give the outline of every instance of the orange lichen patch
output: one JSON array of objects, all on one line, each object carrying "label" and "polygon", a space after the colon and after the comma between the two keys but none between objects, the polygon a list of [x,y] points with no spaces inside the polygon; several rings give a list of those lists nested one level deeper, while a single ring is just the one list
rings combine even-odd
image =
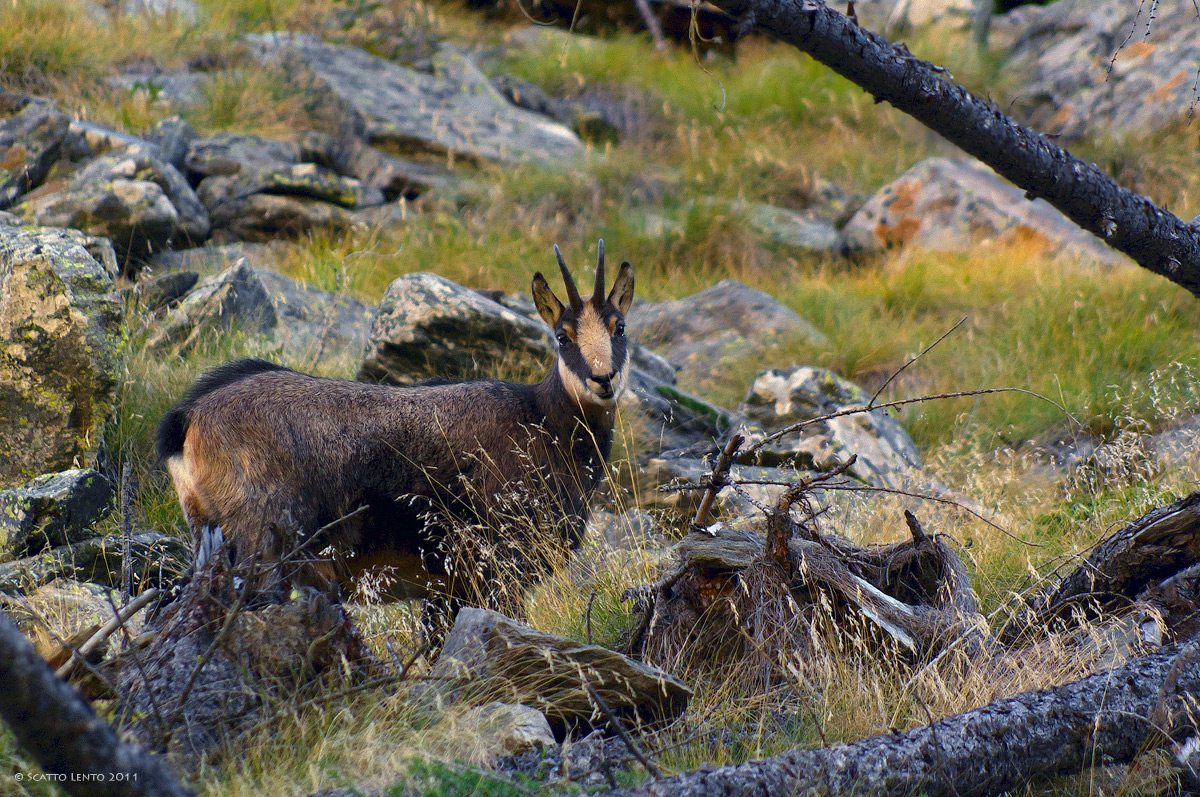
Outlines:
[{"label": "orange lichen patch", "polygon": [[1178,72],[1172,79],[1152,93],[1149,97],[1149,101],[1158,102],[1168,100],[1174,89],[1188,79],[1188,72]]},{"label": "orange lichen patch", "polygon": [[1040,254],[1048,253],[1056,246],[1056,242],[1037,229],[1024,224],[1019,224],[1006,231],[1001,237],[1002,242],[1008,245],[1021,247],[1022,251]]},{"label": "orange lichen patch", "polygon": [[895,197],[887,204],[890,211],[898,213],[903,213],[915,207],[916,203],[916,198],[921,187],[917,181],[900,183],[895,186]]},{"label": "orange lichen patch", "polygon": [[1051,118],[1047,124],[1049,128],[1059,127],[1066,124],[1070,120],[1073,107],[1068,104],[1059,109]]},{"label": "orange lichen patch", "polygon": [[1114,61],[1126,61],[1146,57],[1156,49],[1156,45],[1143,41],[1137,41],[1128,45],[1115,55]]},{"label": "orange lichen patch", "polygon": [[7,149],[7,151],[0,152],[0,170],[11,171],[24,165],[26,159],[28,154],[28,150],[23,144],[17,143]]},{"label": "orange lichen patch", "polygon": [[955,197],[943,197],[926,204],[923,209],[925,213],[932,213],[943,210],[947,210],[955,208],[959,203],[959,199]]},{"label": "orange lichen patch", "polygon": [[921,223],[917,218],[908,217],[898,220],[894,226],[881,222],[875,226],[874,233],[877,238],[883,241],[887,248],[906,244],[920,231]]}]

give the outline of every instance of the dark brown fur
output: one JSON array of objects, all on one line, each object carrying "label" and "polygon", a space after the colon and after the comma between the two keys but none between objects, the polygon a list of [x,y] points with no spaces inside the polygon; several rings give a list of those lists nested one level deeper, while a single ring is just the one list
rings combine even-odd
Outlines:
[{"label": "dark brown fur", "polygon": [[[288,569],[295,580],[320,586],[349,585],[372,568],[387,567],[399,581],[393,594],[420,596],[431,582],[444,581],[450,567],[444,545],[455,524],[496,525],[496,509],[515,489],[531,489],[538,497],[529,502],[529,519],[540,526],[549,514],[556,535],[572,547],[578,546],[588,514],[587,500],[604,476],[611,446],[615,400],[624,384],[627,361],[624,337],[613,332],[632,298],[632,272],[625,263],[609,301],[589,301],[587,314],[574,289],[571,309],[556,302],[539,273],[533,282],[540,309],[559,335],[571,333],[549,375],[534,386],[491,380],[409,387],[395,387],[313,377],[260,361],[242,360],[207,373],[159,426],[159,453],[167,463],[192,531],[219,525],[239,557],[261,557],[275,562],[319,529],[334,524],[306,550],[306,560],[331,545],[335,556]],[[574,339],[582,316],[590,313],[611,335],[609,348],[584,354]],[[613,373],[592,373],[584,361],[590,359]],[[616,394],[606,397],[598,386],[611,378]],[[602,267],[596,285],[603,295]],[[366,510],[338,523],[364,505]]]}]

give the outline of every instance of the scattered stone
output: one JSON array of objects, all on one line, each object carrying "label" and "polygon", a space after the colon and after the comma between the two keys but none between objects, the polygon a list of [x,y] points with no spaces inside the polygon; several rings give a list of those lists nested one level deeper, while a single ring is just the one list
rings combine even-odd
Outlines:
[{"label": "scattered stone", "polygon": [[85,120],[73,119],[70,124],[70,133],[81,138],[86,146],[86,152],[91,156],[114,154],[146,158],[160,158],[161,152],[157,146],[141,138]]},{"label": "scattered stone", "polygon": [[636,719],[654,724],[677,717],[686,707],[692,691],[676,678],[602,647],[577,643],[568,639],[536,631],[495,612],[481,609],[465,608],[460,611],[420,698],[451,702],[482,699],[525,704],[541,711],[554,729],[605,724],[606,718],[589,691],[594,690],[621,721]]},{"label": "scattered stone", "polygon": [[[858,457],[848,474],[869,484],[879,486],[899,486],[895,479],[904,472],[920,467],[920,453],[906,431],[882,409],[829,419],[786,435],[759,450],[750,464],[772,467],[785,465],[811,471],[830,471],[847,463],[852,456]],[[749,445],[789,425],[820,416],[867,405],[871,398],[861,388],[826,369],[801,366],[785,370],[769,369],[760,374],[751,386],[739,411],[746,419],[740,429]]]},{"label": "scattered stone", "polygon": [[299,283],[269,268],[255,268],[255,273],[261,281],[272,303],[277,321],[274,338],[290,359],[322,363],[327,358],[347,356],[357,358],[366,346],[375,310],[345,293],[324,291]]},{"label": "scattered stone", "polygon": [[1015,40],[1002,51],[1009,57],[1007,69],[1023,76],[1014,103],[1015,113],[1035,128],[1067,141],[1096,136],[1141,137],[1189,117],[1195,101],[1196,64],[1200,63],[1200,38],[1196,34],[1196,13],[1191,3],[1159,4],[1149,16],[1145,7],[1117,0],[1062,0],[1043,6],[1025,5],[996,20],[995,28],[1011,28]]},{"label": "scattered stone", "polygon": [[513,76],[501,75],[492,79],[492,83],[500,94],[516,106],[553,119],[575,131],[582,140],[593,143],[609,142],[616,144],[621,136],[619,127],[597,111],[590,110],[579,102],[570,102],[553,98],[535,84]]},{"label": "scattered stone", "polygon": [[1098,238],[1083,230],[1043,200],[1027,201],[1023,192],[976,161],[931,158],[918,163],[867,201],[842,231],[849,248],[860,251],[881,251],[887,248],[912,245],[939,251],[974,252],[983,244],[1020,244],[1037,246],[1047,253],[1113,265],[1129,263],[1128,258],[1104,245]]},{"label": "scattered stone", "polygon": [[480,744],[487,751],[485,757],[491,761],[500,756],[521,754],[530,751],[542,751],[556,745],[556,739],[545,716],[538,710],[525,705],[495,701],[472,709],[456,718],[456,725],[480,736]]},{"label": "scattered stone", "polygon": [[670,361],[680,365],[680,376],[701,384],[718,381],[724,377],[733,362],[743,358],[749,349],[757,355],[766,353],[786,342],[797,340],[821,347],[827,343],[826,337],[793,311],[769,295],[730,279],[726,279],[705,290],[686,298],[657,304],[642,304],[632,308],[630,327],[637,341],[664,354]]},{"label": "scattered stone", "polygon": [[[36,589],[25,597],[25,603],[42,618],[53,618],[56,637],[66,639],[85,628],[97,628],[113,616],[108,599],[111,590],[97,584],[62,578],[52,581]],[[58,652],[59,644],[51,638],[47,638],[32,614],[14,619],[32,636],[41,654],[46,657]],[[19,608],[13,604],[5,605],[5,611],[10,613]],[[132,618],[130,623],[136,633],[137,618]],[[115,598],[119,606],[120,596],[116,595]]]},{"label": "scattered stone", "polygon": [[95,470],[78,469],[40,476],[21,487],[0,491],[0,560],[9,560],[29,555],[45,548],[76,542],[92,533],[92,527],[108,513],[113,496],[112,484]]},{"label": "scattered stone", "polygon": [[439,166],[393,156],[366,145],[357,143],[350,147],[339,170],[381,190],[387,200],[413,199],[430,190],[439,188],[449,190],[463,181],[447,169]]},{"label": "scattered stone", "polygon": [[382,205],[384,197],[380,189],[353,178],[344,177],[329,169],[312,163],[303,163],[285,167],[244,167],[235,175],[206,177],[199,185],[198,195],[203,204],[216,214],[221,205],[228,202],[236,202],[248,196],[261,193],[279,195],[307,197],[349,208],[361,208]]},{"label": "scattered stone", "polygon": [[200,138],[196,130],[179,116],[175,116],[158,121],[145,136],[147,141],[159,147],[161,159],[180,170],[185,168],[186,157],[193,142]]},{"label": "scattered stone", "polygon": [[48,104],[10,95],[0,95],[0,113],[20,107],[14,115],[0,123],[0,209],[8,207],[19,197],[39,185],[57,158],[71,123],[67,116]]},{"label": "scattered stone", "polygon": [[471,290],[432,273],[416,273],[402,276],[391,283],[380,304],[371,333],[367,351],[358,378],[365,381],[411,384],[435,377],[479,377],[490,367],[512,357],[526,357],[545,361],[554,356],[556,345],[550,331],[543,322],[533,320]]},{"label": "scattered stone", "polygon": [[214,229],[223,232],[223,239],[265,242],[280,236],[294,237],[313,232],[327,232],[340,234],[365,229],[363,222],[351,212],[338,206],[307,198],[266,194],[253,194],[243,198],[223,203],[213,209],[211,216]]},{"label": "scattered stone", "polygon": [[636,759],[620,738],[598,730],[579,740],[574,740],[539,751],[530,751],[499,759],[493,763],[493,768],[500,773],[518,773],[525,778],[551,784],[570,784],[569,788],[578,788],[587,793],[599,793],[611,788],[606,776],[629,777]]},{"label": "scattered stone", "polygon": [[128,272],[135,273],[143,259],[175,242],[199,243],[207,237],[210,229],[209,215],[185,179],[174,167],[148,155],[131,153],[103,155],[73,174],[65,184],[52,187],[48,184],[27,198],[17,209],[22,215],[43,226],[69,227],[112,240]]},{"label": "scattered stone", "polygon": [[172,346],[182,353],[192,347],[202,333],[215,329],[227,329],[234,327],[247,334],[256,335],[270,331],[278,324],[278,318],[265,287],[253,268],[244,260],[240,260],[228,270],[205,280],[176,308],[171,311],[147,342],[147,347],[153,349]]},{"label": "scattered stone", "polygon": [[20,484],[39,474],[95,465],[113,399],[121,340],[122,307],[112,291],[114,271],[108,269],[89,252],[95,241],[73,230],[0,226],[0,487]]},{"label": "scattered stone", "polygon": [[[107,535],[45,550],[35,555],[0,564],[0,592],[25,593],[57,579],[65,578],[93,582],[119,589],[125,541],[121,535]],[[176,538],[153,531],[141,531],[131,536],[132,570],[135,583],[164,584],[180,576],[187,570],[190,556],[186,545]]]},{"label": "scattered stone", "polygon": [[273,343],[292,360],[310,360],[314,365],[350,352],[356,353],[363,351],[372,315],[372,309],[345,294],[327,292],[303,285],[268,268],[254,268],[243,258],[220,274],[207,278],[177,307],[171,310],[149,339],[147,346],[153,348],[176,347],[180,351],[187,351],[207,332],[230,328],[261,337],[263,343]]},{"label": "scattered stone", "polygon": [[299,163],[299,148],[293,144],[264,138],[256,135],[224,132],[208,138],[196,139],[190,144],[185,161],[188,170],[199,175],[207,176],[236,174],[246,167],[255,168],[286,167]]},{"label": "scattered stone", "polygon": [[422,151],[509,163],[528,161],[553,162],[574,159],[583,149],[578,137],[568,129],[508,103],[493,89],[476,66],[463,56],[450,55],[440,64],[444,77],[425,74],[394,64],[357,48],[328,45],[310,36],[295,34],[261,34],[247,37],[262,61],[286,64],[294,75],[305,69],[310,77],[309,90],[346,112],[357,114],[363,119],[370,143],[382,143],[398,152]]}]

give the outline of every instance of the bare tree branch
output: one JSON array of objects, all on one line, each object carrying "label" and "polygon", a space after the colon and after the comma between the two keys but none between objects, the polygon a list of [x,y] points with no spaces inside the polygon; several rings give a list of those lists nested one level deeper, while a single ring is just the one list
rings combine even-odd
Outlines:
[{"label": "bare tree branch", "polygon": [[917,59],[904,47],[866,30],[818,0],[714,0],[717,6],[803,51],[869,92],[878,102],[889,102],[986,164],[1026,192],[1028,199],[1041,197],[1079,225],[1148,269],[1200,296],[1200,231],[1142,196],[1121,187],[1094,165],[1085,163],[1048,140],[1046,136],[1015,123],[991,103],[976,97],[946,77],[944,69]]}]

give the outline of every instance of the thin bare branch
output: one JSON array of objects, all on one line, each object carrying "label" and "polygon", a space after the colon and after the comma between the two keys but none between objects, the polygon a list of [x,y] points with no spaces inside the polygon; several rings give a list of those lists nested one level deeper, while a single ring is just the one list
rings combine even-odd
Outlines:
[{"label": "thin bare branch", "polygon": [[952,327],[932,343],[910,359],[903,365],[889,376],[885,382],[877,390],[867,405],[868,410],[874,408],[875,402],[887,386],[905,370],[944,340],[966,322],[969,317],[965,316]]}]

